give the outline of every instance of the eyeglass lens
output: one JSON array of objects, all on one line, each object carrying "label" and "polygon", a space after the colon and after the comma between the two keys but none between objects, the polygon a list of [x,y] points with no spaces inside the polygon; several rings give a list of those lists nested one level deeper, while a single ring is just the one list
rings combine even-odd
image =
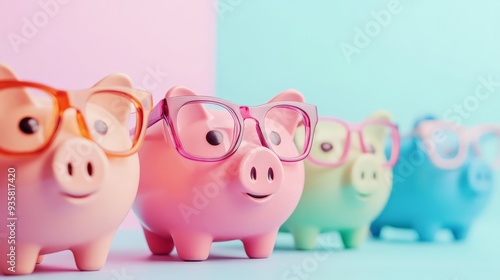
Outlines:
[{"label": "eyeglass lens", "polygon": [[494,163],[495,162],[499,159],[500,155],[500,139],[498,135],[494,133],[490,132],[489,133],[485,133],[480,136],[479,141],[479,147],[481,154],[484,159],[490,163]]},{"label": "eyeglass lens", "polygon": [[285,159],[285,158],[292,159],[304,154],[306,147],[301,147],[299,151],[294,142],[294,135],[296,142],[305,143],[307,137],[308,137],[305,124],[304,113],[297,108],[284,106],[275,106],[266,113],[263,126],[263,132],[265,135],[269,148],[273,150],[280,158]]},{"label": "eyeglass lens", "polygon": [[[349,132],[349,128],[343,123],[335,121],[323,121],[318,123],[314,140],[313,147],[311,151],[311,157],[318,161],[328,164],[340,164],[347,145],[350,145],[350,149],[359,151],[360,153],[362,149],[361,144],[358,140],[358,132],[352,131],[350,138],[350,143],[347,143],[347,136]],[[391,127],[384,124],[365,124],[360,131],[367,154],[368,153],[374,154],[380,157],[385,161],[389,160],[393,155],[395,147],[392,142],[391,131]],[[346,151],[349,153],[352,151]]]},{"label": "eyeglass lens", "polygon": [[329,164],[335,164],[339,163],[343,154],[346,145],[348,130],[346,126],[341,123],[333,121],[322,121],[317,124],[314,139],[313,145],[310,154],[310,156],[316,160],[322,162]]},{"label": "eyeglass lens", "polygon": [[176,119],[175,127],[177,136],[179,139],[184,150],[192,157],[205,159],[222,157],[229,153],[237,140],[239,129],[237,122],[231,113],[228,108],[214,103],[197,101],[184,104],[179,110]]},{"label": "eyeglass lens", "polygon": [[92,94],[89,98],[85,107],[85,121],[88,129],[93,140],[106,151],[113,152],[122,152],[127,151],[133,147],[134,141],[141,128],[139,112],[138,113],[134,103],[126,94],[110,91],[103,91]]},{"label": "eyeglass lens", "polygon": [[0,138],[0,148],[10,152],[31,152],[36,150],[43,146],[50,138],[55,129],[58,111],[57,104],[52,96],[46,92],[35,88],[27,87],[12,87],[7,89],[0,89],[0,120],[0,131],[4,132]]},{"label": "eyeglass lens", "polygon": [[454,159],[459,154],[460,144],[460,139],[458,133],[452,129],[444,128],[440,128],[433,131],[432,138],[435,145],[435,151],[440,158],[447,159]]},{"label": "eyeglass lens", "polygon": [[391,159],[397,151],[394,150],[397,148],[392,138],[393,128],[392,128],[386,124],[370,123],[364,125],[361,131],[365,147],[367,152],[379,156],[385,162]]}]

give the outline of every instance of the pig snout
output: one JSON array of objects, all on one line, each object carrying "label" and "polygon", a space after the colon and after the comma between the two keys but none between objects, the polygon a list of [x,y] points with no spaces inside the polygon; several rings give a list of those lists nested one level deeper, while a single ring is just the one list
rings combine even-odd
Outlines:
[{"label": "pig snout", "polygon": [[108,168],[109,163],[107,158],[103,151],[94,143],[88,140],[81,138],[76,138],[64,142],[56,151],[54,157],[52,166],[56,181],[64,194],[73,197],[79,198],[88,196],[96,192],[100,187]]},{"label": "pig snout", "polygon": [[347,185],[352,186],[359,196],[366,197],[378,191],[384,184],[384,180],[387,179],[384,172],[382,167],[382,163],[376,157],[372,155],[362,155],[355,159],[351,166],[348,175],[346,179],[348,180]]},{"label": "pig snout", "polygon": [[250,150],[242,157],[239,170],[239,178],[244,194],[256,200],[263,200],[277,192],[283,181],[283,166],[280,160],[273,152],[266,148],[259,147]]},{"label": "pig snout", "polygon": [[474,161],[464,168],[464,175],[462,178],[462,185],[465,189],[474,194],[478,194],[483,193],[491,189],[493,184],[493,172],[489,165],[485,162],[481,161]]}]

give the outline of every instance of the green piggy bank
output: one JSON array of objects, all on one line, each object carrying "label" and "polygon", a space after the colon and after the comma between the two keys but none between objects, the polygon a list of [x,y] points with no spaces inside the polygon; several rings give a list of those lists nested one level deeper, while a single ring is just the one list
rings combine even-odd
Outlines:
[{"label": "green piggy bank", "polygon": [[[317,239],[319,234],[329,232],[339,232],[345,248],[355,248],[361,245],[367,237],[370,223],[377,217],[384,207],[389,197],[392,187],[392,168],[396,162],[399,155],[399,135],[397,127],[392,123],[390,114],[386,112],[377,112],[362,123],[350,124],[336,118],[328,117],[321,117],[316,128],[311,153],[305,161],[305,184],[303,194],[297,207],[293,213],[280,229],[281,232],[289,232],[293,235],[296,249],[308,250],[316,248]],[[297,140],[304,137],[296,137],[296,144],[300,149],[305,144]],[[384,150],[389,140],[392,147],[388,152]]]}]

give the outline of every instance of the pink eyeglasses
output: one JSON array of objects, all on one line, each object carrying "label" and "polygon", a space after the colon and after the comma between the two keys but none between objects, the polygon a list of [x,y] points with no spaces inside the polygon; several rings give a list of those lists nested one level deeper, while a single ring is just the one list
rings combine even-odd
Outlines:
[{"label": "pink eyeglasses", "polygon": [[[226,159],[236,152],[243,138],[244,120],[249,119],[256,120],[256,131],[261,144],[275,152],[279,159],[285,162],[293,162],[303,160],[310,152],[312,141],[312,134],[317,122],[317,111],[314,105],[293,101],[273,102],[258,106],[251,107],[238,105],[219,98],[207,96],[172,96],[164,99],[157,104],[150,115],[148,127],[163,119],[166,123],[166,130],[180,155],[188,159],[206,162],[213,162]],[[303,150],[298,150],[293,143],[294,132],[300,130],[305,144]]]},{"label": "pink eyeglasses", "polygon": [[500,167],[500,126],[496,125],[485,125],[468,128],[461,127],[454,123],[440,120],[427,120],[420,123],[416,128],[414,134],[419,135],[425,143],[424,145],[431,161],[438,167],[445,169],[454,169],[460,167],[466,160],[469,153],[469,148],[472,144],[473,151],[477,156],[481,156],[490,163],[492,167],[496,168]]},{"label": "pink eyeglasses", "polygon": [[[337,167],[346,163],[351,146],[351,136],[353,133],[357,134],[359,140],[361,153],[379,153],[384,155],[385,145],[388,133],[391,135],[392,142],[389,159],[383,166],[389,168],[394,166],[398,160],[400,147],[400,138],[397,126],[389,121],[373,119],[365,121],[361,123],[349,124],[340,119],[332,117],[320,117],[314,140],[314,151],[309,155],[308,160],[315,164],[327,167]],[[316,153],[316,145],[318,149]]]}]

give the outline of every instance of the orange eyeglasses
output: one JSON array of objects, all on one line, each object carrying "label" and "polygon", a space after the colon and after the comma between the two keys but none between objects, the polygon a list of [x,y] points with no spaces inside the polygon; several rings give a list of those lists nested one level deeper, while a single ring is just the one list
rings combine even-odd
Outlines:
[{"label": "orange eyeglasses", "polygon": [[[75,109],[77,122],[82,136],[93,141],[103,149],[108,155],[123,157],[136,153],[142,144],[145,137],[148,117],[152,107],[152,97],[150,93],[123,86],[97,86],[89,89],[78,91],[63,91],[40,84],[31,82],[12,80],[2,80],[0,84],[0,130],[2,134],[0,138],[0,153],[20,155],[25,154],[37,153],[47,148],[54,139],[61,124],[62,117],[65,111],[70,108]],[[122,78],[120,75],[112,78]]]}]

